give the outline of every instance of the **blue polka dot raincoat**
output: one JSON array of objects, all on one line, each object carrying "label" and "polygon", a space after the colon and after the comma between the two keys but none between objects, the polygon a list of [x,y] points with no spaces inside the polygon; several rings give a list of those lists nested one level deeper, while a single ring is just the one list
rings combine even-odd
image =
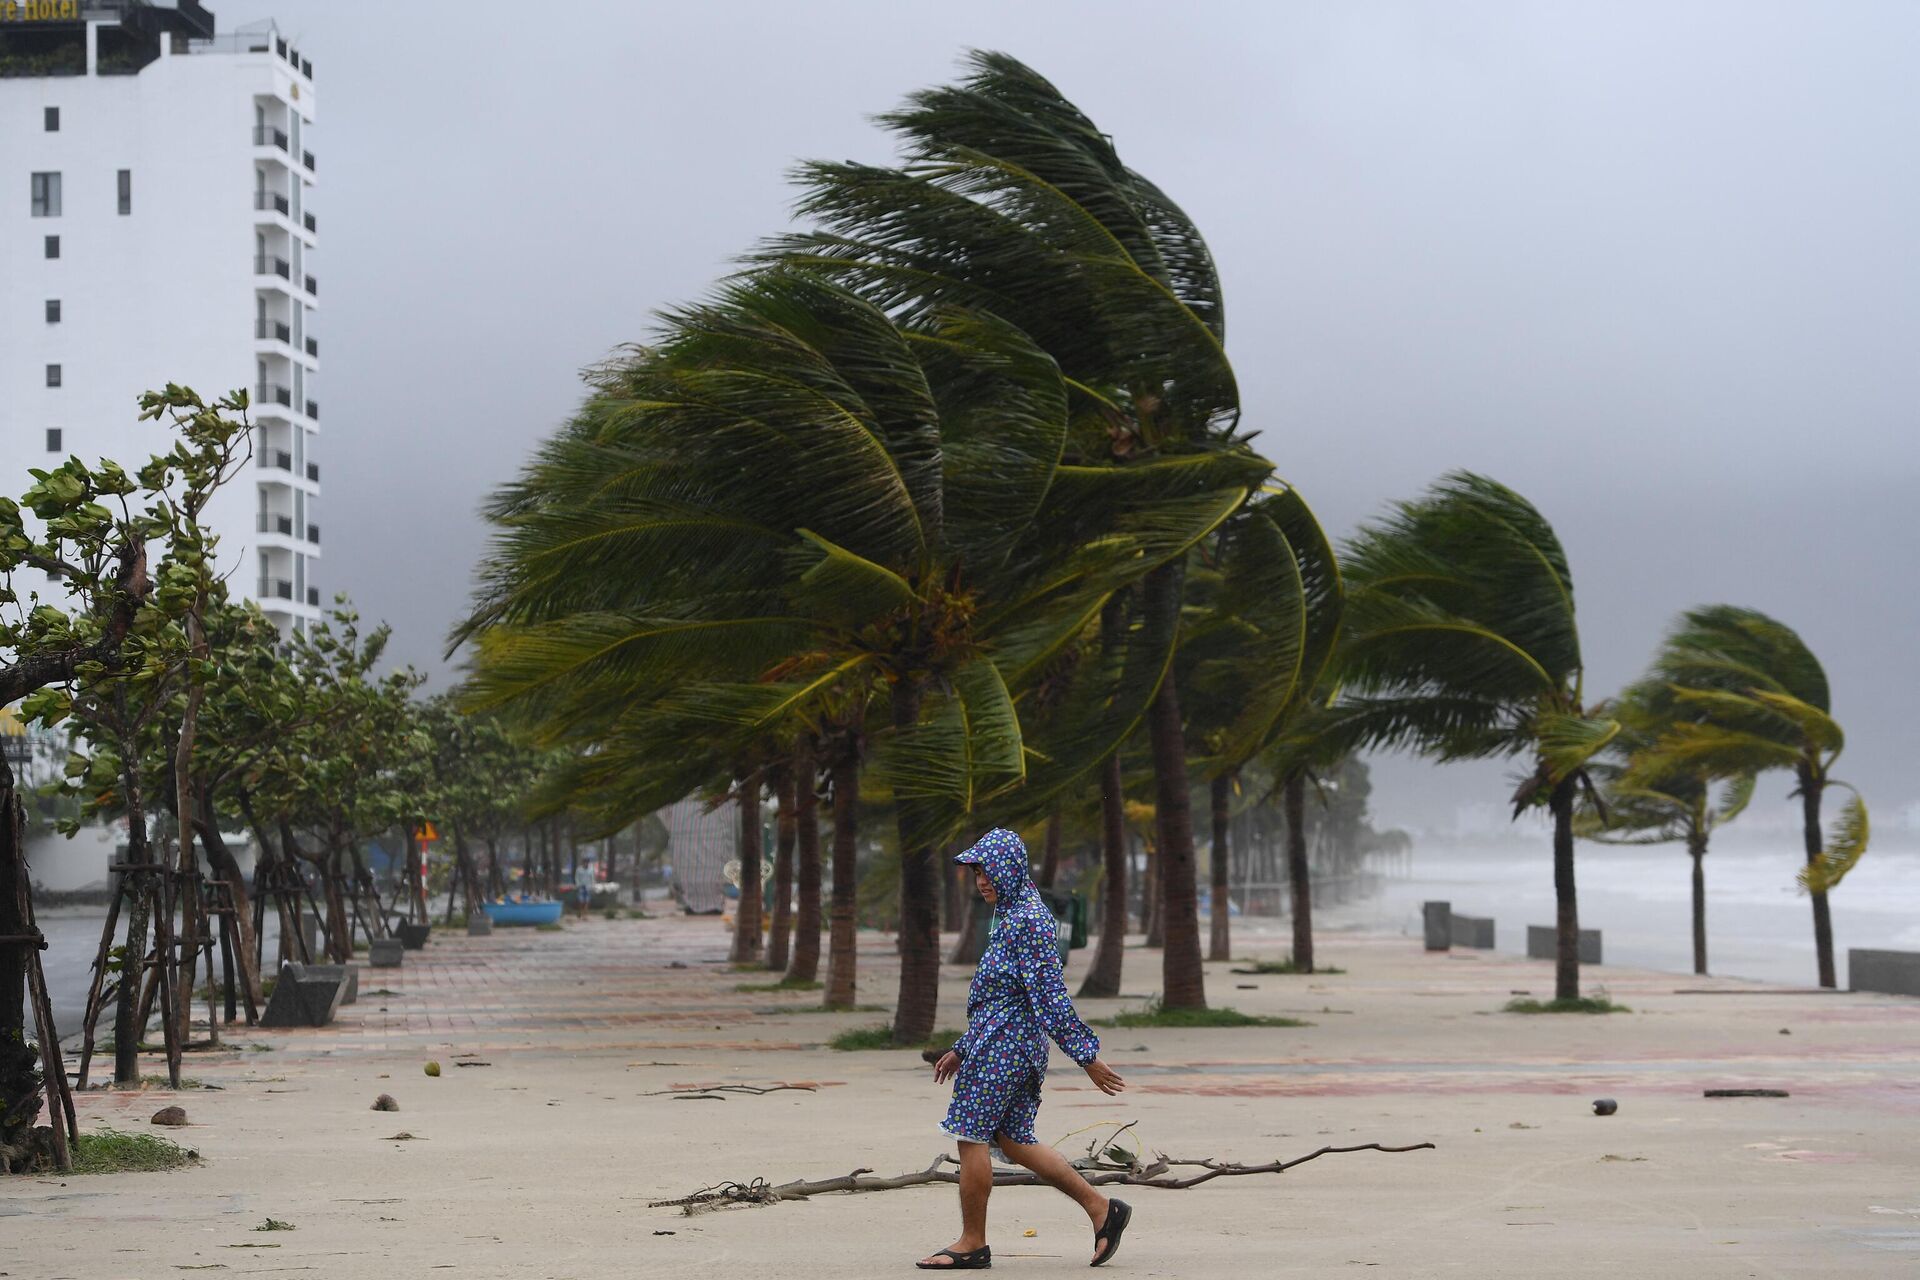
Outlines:
[{"label": "blue polka dot raincoat", "polygon": [[955,1047],[963,1059],[942,1131],[963,1141],[990,1142],[999,1134],[1017,1142],[1032,1143],[1051,1037],[1075,1062],[1084,1065],[1098,1057],[1099,1040],[1078,1017],[1064,982],[1057,949],[1057,923],[1031,879],[1026,848],[1014,832],[995,828],[954,860],[982,866],[998,897],[987,944],[969,990],[967,1030]]}]

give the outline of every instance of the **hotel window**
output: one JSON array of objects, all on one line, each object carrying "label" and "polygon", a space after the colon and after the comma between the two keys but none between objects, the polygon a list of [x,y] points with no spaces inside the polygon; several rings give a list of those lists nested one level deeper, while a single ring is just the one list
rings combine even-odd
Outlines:
[{"label": "hotel window", "polygon": [[44,107],[44,131],[49,132],[56,132],[60,130],[60,109],[54,106]]},{"label": "hotel window", "polygon": [[127,169],[120,169],[117,176],[118,204],[118,213],[123,216],[130,215],[132,198],[131,189],[131,171]]},{"label": "hotel window", "polygon": [[61,215],[61,174],[57,172],[33,172],[31,176],[31,217],[56,217]]},{"label": "hotel window", "polygon": [[47,299],[45,303],[45,318],[47,323],[60,323],[62,318],[62,304],[60,299]]},{"label": "hotel window", "polygon": [[54,453],[61,452],[63,445],[63,433],[61,428],[48,428],[46,432],[46,447],[48,452]]},{"label": "hotel window", "polygon": [[49,235],[44,237],[44,257],[48,259],[57,259],[61,257],[60,237],[56,235]]},{"label": "hotel window", "polygon": [[59,388],[62,384],[62,366],[56,363],[46,365],[46,385],[50,388]]}]

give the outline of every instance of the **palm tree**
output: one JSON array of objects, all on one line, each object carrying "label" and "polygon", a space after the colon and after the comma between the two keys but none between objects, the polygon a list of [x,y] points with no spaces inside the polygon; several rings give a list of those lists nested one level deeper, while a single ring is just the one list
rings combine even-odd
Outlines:
[{"label": "palm tree", "polygon": [[1726,779],[1717,792],[1711,772],[1697,765],[1677,764],[1656,751],[1655,743],[1670,723],[1666,710],[1672,701],[1663,682],[1642,681],[1623,694],[1614,709],[1624,728],[1609,748],[1610,759],[1591,768],[1604,796],[1604,807],[1583,813],[1576,824],[1578,834],[1605,844],[1647,845],[1684,841],[1692,864],[1692,931],[1695,974],[1708,974],[1704,862],[1712,833],[1742,813],[1752,797],[1755,780],[1751,773]]},{"label": "palm tree", "polygon": [[[1291,489],[1277,489],[1243,509],[1218,540],[1215,563],[1192,569],[1189,579],[1201,616],[1189,621],[1181,652],[1183,685],[1189,692],[1189,730],[1206,758],[1213,822],[1211,960],[1230,958],[1228,885],[1230,794],[1243,766],[1258,755],[1280,751],[1276,772],[1291,805],[1298,805],[1309,766],[1316,762],[1306,724],[1327,699],[1322,683],[1334,656],[1344,605],[1344,588],[1333,548],[1304,499]],[[1295,883],[1296,963],[1311,969],[1310,911],[1303,883]]]},{"label": "palm tree", "polygon": [[[902,972],[894,1034],[903,1042],[923,1040],[933,1027],[939,960],[932,852],[967,816],[1029,775],[1015,694],[1037,678],[1113,595],[1206,535],[1243,503],[1268,464],[1241,451],[1122,467],[1081,454],[1069,435],[1066,392],[1055,363],[1004,322],[949,309],[921,330],[903,330],[869,302],[805,273],[778,270],[734,281],[715,304],[677,312],[662,344],[613,376],[593,436],[578,430],[548,450],[555,483],[529,504],[515,494],[496,507],[508,532],[493,591],[476,614],[478,697],[529,706],[551,734],[595,743],[594,774],[624,762],[634,773],[615,798],[623,805],[685,783],[752,744],[788,741],[795,719],[832,720],[869,738],[868,777],[893,804],[903,887]],[[835,761],[835,813],[851,815],[858,755]],[[697,534],[700,575],[659,554]],[[836,829],[835,928],[851,879]],[[1091,762],[1047,752],[1054,775],[1090,769]],[[1070,732],[1103,721],[1068,716]]]},{"label": "palm tree", "polygon": [[[1717,777],[1733,778],[1774,769],[1792,770],[1801,803],[1806,864],[1798,878],[1812,901],[1819,984],[1830,989],[1837,984],[1828,896],[1866,852],[1870,825],[1864,801],[1849,785],[1832,776],[1832,768],[1844,747],[1844,732],[1832,715],[1827,674],[1795,630],[1756,610],[1715,604],[1686,612],[1666,638],[1654,661],[1653,676],[1666,685],[1675,719],[1654,746],[1660,767],[1697,767]],[[1832,832],[1823,841],[1821,827],[1823,793],[1831,785],[1852,791]]]},{"label": "palm tree", "polygon": [[[821,229],[773,241],[765,257],[833,274],[910,327],[955,304],[1000,316],[1026,334],[1060,366],[1079,408],[1104,420],[1114,460],[1231,445],[1239,397],[1224,347],[1224,313],[1219,278],[1205,242],[1187,215],[1153,183],[1121,162],[1110,138],[1044,78],[1006,54],[974,52],[962,83],[920,92],[882,120],[901,140],[905,157],[897,169],[844,162],[803,165],[801,212]],[[1163,999],[1168,1007],[1204,1007],[1184,720],[1178,678],[1159,680],[1148,715],[1161,852],[1166,862],[1167,939]],[[1143,580],[1142,612],[1158,632],[1178,633],[1186,558],[1162,560]]]},{"label": "palm tree", "polygon": [[1618,721],[1584,704],[1583,671],[1570,570],[1552,527],[1525,498],[1485,476],[1457,471],[1357,533],[1344,560],[1348,590],[1340,668],[1346,687],[1325,731],[1327,739],[1351,746],[1413,747],[1444,760],[1527,754],[1532,766],[1513,795],[1515,815],[1541,805],[1551,814],[1557,918],[1556,1000],[1579,998],[1578,917],[1574,870],[1574,813],[1581,790],[1592,791],[1586,765],[1621,730]]}]

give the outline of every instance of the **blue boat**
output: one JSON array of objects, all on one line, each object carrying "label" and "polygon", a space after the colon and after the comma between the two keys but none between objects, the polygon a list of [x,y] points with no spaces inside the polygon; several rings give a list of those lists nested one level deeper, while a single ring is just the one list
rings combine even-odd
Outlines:
[{"label": "blue boat", "polygon": [[534,926],[559,922],[563,910],[562,903],[552,900],[489,901],[482,904],[483,909],[496,926]]}]

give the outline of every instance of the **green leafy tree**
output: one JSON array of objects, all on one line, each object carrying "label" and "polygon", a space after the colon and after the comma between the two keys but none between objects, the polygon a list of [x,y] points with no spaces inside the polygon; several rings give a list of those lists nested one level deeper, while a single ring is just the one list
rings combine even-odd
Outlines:
[{"label": "green leafy tree", "polygon": [[1581,793],[1592,789],[1588,764],[1621,730],[1616,718],[1586,705],[1572,575],[1550,523],[1522,496],[1484,476],[1460,471],[1444,478],[1420,498],[1397,504],[1385,518],[1363,526],[1343,559],[1348,587],[1340,666],[1345,691],[1321,734],[1342,746],[1412,747],[1442,760],[1524,756],[1531,766],[1513,795],[1515,815],[1543,806],[1551,816],[1557,921],[1556,1000],[1579,998],[1578,917],[1574,867],[1574,817]]},{"label": "green leafy tree", "polygon": [[[1798,882],[1811,897],[1819,984],[1836,987],[1834,947],[1828,895],[1865,854],[1870,834],[1867,809],[1858,792],[1831,774],[1845,744],[1843,730],[1832,714],[1828,679],[1819,661],[1795,630],[1756,610],[1714,604],[1684,613],[1657,653],[1651,674],[1667,688],[1660,702],[1674,718],[1635,777],[1640,779],[1673,768],[1696,768],[1725,779],[1782,769],[1793,772],[1802,811],[1805,858]],[[1831,832],[1822,838],[1823,794],[1835,785],[1850,793]]]},{"label": "green leafy tree", "polygon": [[[20,701],[22,720],[48,727],[73,720],[76,704],[131,701],[129,695],[153,702],[152,689],[180,670],[179,619],[194,608],[192,559],[210,552],[211,543],[195,522],[205,496],[229,473],[223,469],[244,429],[229,414],[244,413],[245,393],[236,393],[214,409],[175,421],[172,447],[132,475],[111,459],[89,466],[76,457],[48,469],[32,469],[33,482],[20,501],[0,497],[0,706]],[[22,1017],[29,964],[25,947],[0,945],[0,1171],[45,1160],[64,1168],[69,1157],[56,1124],[52,1150],[42,1149],[32,1127],[43,1097]],[[24,855],[24,814],[9,765],[0,760],[0,934],[17,937],[29,934],[32,916]],[[50,575],[62,595],[59,601],[21,594],[24,570]],[[166,538],[180,545],[158,572],[149,572],[149,546]],[[144,926],[139,947],[123,971],[123,982],[145,957]],[[133,776],[138,766],[130,753],[117,781]],[[36,1030],[52,1045],[56,1032],[44,1020]],[[171,401],[192,395],[171,385],[162,396]],[[42,992],[35,1012],[45,1012]]]}]

